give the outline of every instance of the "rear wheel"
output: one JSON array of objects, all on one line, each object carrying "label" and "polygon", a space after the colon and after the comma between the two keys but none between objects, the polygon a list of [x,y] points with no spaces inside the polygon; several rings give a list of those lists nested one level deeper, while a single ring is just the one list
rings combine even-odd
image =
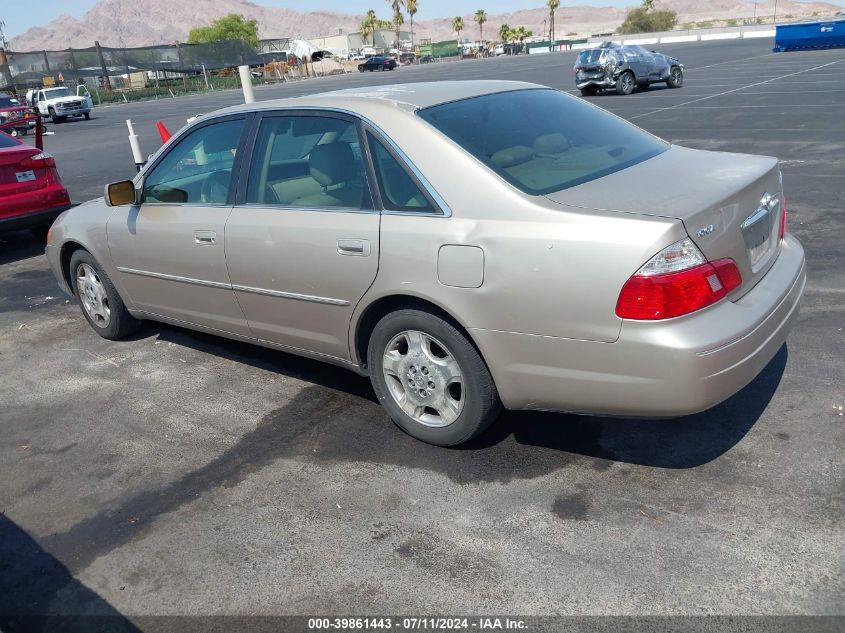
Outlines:
[{"label": "rear wheel", "polygon": [[625,96],[633,93],[636,86],[634,75],[630,72],[625,72],[617,79],[616,86],[616,90],[617,94]]},{"label": "rear wheel", "polygon": [[597,87],[593,85],[589,85],[582,88],[580,90],[582,96],[592,96],[596,95],[598,91]]},{"label": "rear wheel", "polygon": [[396,424],[413,437],[437,446],[455,446],[466,442],[481,433],[498,415],[501,405],[493,380],[480,354],[461,332],[449,322],[431,313],[416,309],[404,309],[385,315],[376,326],[368,344],[368,361],[373,387],[380,401]]},{"label": "rear wheel", "polygon": [[681,68],[677,66],[673,66],[670,71],[670,73],[666,83],[669,88],[680,88],[683,84],[683,72]]},{"label": "rear wheel", "polygon": [[84,316],[91,326],[101,337],[112,340],[120,339],[138,330],[142,322],[131,316],[109,278],[103,271],[92,255],[84,249],[79,249],[71,256],[70,267],[72,288],[78,300]]}]

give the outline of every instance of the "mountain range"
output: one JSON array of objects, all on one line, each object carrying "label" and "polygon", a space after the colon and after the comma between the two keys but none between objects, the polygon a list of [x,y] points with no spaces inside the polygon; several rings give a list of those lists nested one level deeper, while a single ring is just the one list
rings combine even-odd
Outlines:
[{"label": "mountain range", "polygon": [[[10,51],[55,50],[90,47],[96,39],[104,46],[127,47],[184,42],[192,28],[209,24],[213,20],[229,13],[237,13],[258,21],[260,38],[309,37],[357,31],[363,16],[351,14],[324,11],[306,12],[288,8],[272,7],[245,0],[101,0],[80,18],[67,15],[58,16],[44,26],[34,27],[11,40]],[[772,16],[776,3],[778,16],[804,17],[831,15],[843,8],[826,2],[807,2],[795,0],[729,0],[658,0],[657,7],[677,11],[679,24],[694,22],[719,21],[756,16]],[[611,31],[621,24],[631,6],[623,7],[561,6],[556,13],[556,33],[559,38],[568,34],[589,35],[594,33]],[[543,31],[548,12],[543,0],[537,0],[538,8],[518,10],[512,13],[490,14],[483,28],[487,38],[495,38],[500,25],[523,26],[538,34]],[[414,21],[415,38],[430,38],[437,41],[456,37],[451,28],[451,17]],[[465,28],[461,36],[474,38],[478,36],[478,28],[469,12],[463,16]],[[373,5],[383,18],[389,18],[389,8],[380,0]],[[406,16],[404,30],[410,27]]]}]

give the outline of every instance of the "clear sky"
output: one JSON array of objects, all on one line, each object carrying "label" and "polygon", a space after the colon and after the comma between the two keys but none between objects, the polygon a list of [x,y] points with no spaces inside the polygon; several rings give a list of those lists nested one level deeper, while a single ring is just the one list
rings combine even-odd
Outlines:
[{"label": "clear sky", "polygon": [[[36,5],[18,0],[1,0],[0,5],[0,21],[6,22],[5,32],[7,37],[11,38],[23,32],[30,27],[46,24],[55,16],[66,13],[79,17],[95,4],[97,0],[39,0]],[[416,17],[421,20],[449,16],[471,12],[482,7],[489,13],[511,12],[519,9],[539,7],[545,5],[545,0],[419,0],[420,9]],[[363,13],[367,10],[384,4],[383,0],[318,0],[312,4],[297,2],[293,0],[255,0],[259,4],[292,8],[303,10],[328,10],[349,13]],[[604,6],[612,5],[625,6],[639,4],[638,0],[573,0],[561,4]],[[845,0],[826,0],[829,2],[845,6]]]}]

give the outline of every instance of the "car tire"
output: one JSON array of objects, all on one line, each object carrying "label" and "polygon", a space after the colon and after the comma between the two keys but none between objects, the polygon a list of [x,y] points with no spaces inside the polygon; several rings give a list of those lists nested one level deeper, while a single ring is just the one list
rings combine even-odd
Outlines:
[{"label": "car tire", "polygon": [[633,73],[627,71],[622,73],[617,80],[615,88],[618,95],[626,96],[631,94],[635,91],[636,83]]},{"label": "car tire", "polygon": [[17,137],[21,134],[17,130],[13,128],[7,133],[11,136],[13,137]]},{"label": "car tire", "polygon": [[673,89],[682,87],[683,83],[683,70],[677,66],[673,66],[670,70],[669,76],[666,82],[668,87]]},{"label": "car tire", "polygon": [[580,89],[581,95],[584,96],[595,96],[598,91],[598,87],[590,85],[592,86],[586,86]]},{"label": "car tire", "polygon": [[84,116],[85,120],[90,120],[90,113],[84,113]]},{"label": "car tire", "polygon": [[397,426],[410,435],[426,443],[445,447],[463,444],[483,432],[501,412],[501,403],[491,375],[480,354],[466,336],[447,320],[421,309],[402,309],[386,315],[376,324],[369,341],[367,355],[372,385],[379,400]]},{"label": "car tire", "polygon": [[110,279],[90,253],[82,248],[73,253],[69,266],[70,277],[72,289],[78,301],[83,314],[95,332],[104,338],[111,340],[121,339],[137,331],[143,323],[130,314]]},{"label": "car tire", "polygon": [[63,119],[57,115],[54,109],[53,108],[49,108],[48,112],[49,116],[54,124],[59,124]]}]

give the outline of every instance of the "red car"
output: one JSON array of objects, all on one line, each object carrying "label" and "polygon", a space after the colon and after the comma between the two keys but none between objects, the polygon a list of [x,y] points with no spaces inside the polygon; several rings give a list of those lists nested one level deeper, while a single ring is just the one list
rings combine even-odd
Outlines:
[{"label": "red car", "polygon": [[70,199],[57,171],[54,158],[48,153],[23,143],[7,134],[0,131],[0,231],[23,229],[30,229],[36,236],[43,237],[57,216],[71,206]]},{"label": "red car", "polygon": [[4,94],[0,94],[0,129],[13,136],[25,135],[31,130],[35,128],[37,116],[35,110],[21,103],[17,98]]}]

